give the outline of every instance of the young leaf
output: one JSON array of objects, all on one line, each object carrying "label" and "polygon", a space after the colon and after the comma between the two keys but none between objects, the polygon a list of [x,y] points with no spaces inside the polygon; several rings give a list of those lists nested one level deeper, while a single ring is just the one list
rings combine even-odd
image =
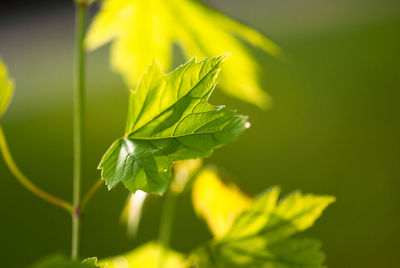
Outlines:
[{"label": "young leaf", "polygon": [[233,241],[247,237],[252,237],[260,235],[270,243],[285,239],[296,233],[311,227],[315,220],[320,217],[321,213],[328,205],[334,201],[334,198],[330,196],[317,196],[309,194],[304,195],[299,192],[292,193],[277,203],[279,192],[277,187],[271,189],[256,199],[254,205],[249,209],[244,211],[236,220],[224,238],[222,242]]},{"label": "young leaf", "polygon": [[33,268],[93,268],[104,267],[97,264],[97,258],[90,258],[83,261],[84,262],[74,261],[68,259],[62,255],[55,255],[48,257],[40,261],[36,264],[30,267]]},{"label": "young leaf", "polygon": [[[269,267],[276,268],[313,267],[317,268],[322,267],[324,255],[320,250],[320,243],[316,240],[291,238],[293,235],[310,227],[328,205],[334,201],[334,197],[326,196],[303,195],[297,191],[278,202],[280,189],[274,187],[255,199],[251,205],[243,210],[234,220],[227,231],[222,235],[215,237],[214,241],[207,246],[199,249],[195,253],[199,267]],[[208,195],[223,196],[211,202],[202,202],[202,206],[210,206],[202,209],[210,211],[215,204],[219,205],[227,194],[222,192],[230,188],[220,186],[216,183],[208,184],[209,188],[202,191],[195,189],[202,186],[195,183],[193,192],[203,193],[203,197],[198,197],[194,200],[207,200]],[[218,213],[204,215],[209,224],[219,218]],[[234,198],[226,198],[227,203],[233,202]],[[219,179],[214,172],[214,181]],[[231,194],[238,192],[234,187]],[[199,207],[195,201],[194,206]]]},{"label": "young leaf", "polygon": [[149,193],[162,194],[166,189],[170,176],[170,168],[172,163],[181,160],[207,157],[212,153],[213,149],[236,139],[246,128],[247,117],[240,115],[221,106],[214,106],[208,103],[208,99],[213,92],[222,63],[226,56],[220,56],[215,58],[207,59],[197,62],[193,59],[169,74],[165,75],[157,63],[153,63],[141,79],[136,90],[131,92],[129,106],[128,118],[126,126],[125,136],[113,143],[102,159],[99,167],[109,189],[114,187],[121,181],[130,191],[134,192],[139,189]]},{"label": "young leaf", "polygon": [[236,217],[245,209],[249,207],[252,203],[252,200],[241,192],[236,185],[226,185],[221,182],[216,174],[213,170],[206,168],[199,174],[194,183],[192,193],[193,205],[197,214],[205,218],[208,225],[215,237],[219,237],[224,236],[231,226]]},{"label": "young leaf", "polygon": [[255,247],[251,244],[247,244],[247,249],[243,251],[241,248],[218,247],[217,245],[211,245],[197,249],[191,257],[190,261],[195,267],[204,268],[217,268],[232,267],[255,268],[263,267],[274,268],[325,268],[323,264],[325,257],[324,253],[320,249],[321,246],[319,241],[311,239],[290,239],[280,243],[276,243],[261,249],[257,246]]},{"label": "young leaf", "polygon": [[277,57],[281,55],[280,49],[268,39],[256,31],[208,7],[196,0],[148,0],[144,1],[132,0],[106,0],[101,10],[96,17],[89,31],[87,41],[87,47],[92,50],[110,41],[114,41],[112,47],[111,57],[113,68],[122,73],[129,86],[133,87],[141,75],[153,58],[157,58],[165,70],[170,70],[172,46],[175,41],[182,49],[186,57],[189,58],[195,55],[201,58],[218,55],[230,50],[233,54],[231,61],[226,64],[225,71],[221,76],[221,85],[223,90],[230,95],[264,108],[269,103],[269,97],[261,89],[259,82],[259,73],[260,67],[245,45],[238,38],[246,41]]},{"label": "young leaf", "polygon": [[8,77],[7,74],[7,70],[1,58],[0,59],[0,119],[8,107],[9,104],[13,94],[14,84]]},{"label": "young leaf", "polygon": [[[156,268],[158,263],[158,257],[161,252],[161,246],[157,243],[152,242],[141,246],[134,250],[125,254],[117,256],[104,259],[99,262],[99,264],[107,268],[123,268],[127,267],[132,268]],[[168,250],[164,256],[165,259],[163,267],[166,268],[181,268],[185,267],[185,260],[183,255],[179,253],[172,250]]]}]

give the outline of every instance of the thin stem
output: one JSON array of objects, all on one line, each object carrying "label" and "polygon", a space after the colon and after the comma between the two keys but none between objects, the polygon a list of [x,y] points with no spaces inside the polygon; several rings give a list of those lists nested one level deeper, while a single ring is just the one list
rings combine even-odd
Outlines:
[{"label": "thin stem", "polygon": [[[165,194],[165,198],[162,213],[159,230],[159,241],[161,244],[161,248],[158,259],[157,266],[159,268],[163,268],[165,263],[165,259],[166,253],[170,246],[170,242],[174,217],[179,195],[182,193],[182,190],[177,191],[171,186],[176,179],[176,169],[174,164],[171,169],[172,177],[171,181],[172,181]],[[186,182],[186,185],[183,190],[191,188],[187,186],[196,178],[203,168],[201,166],[198,170],[189,175],[190,176]]]},{"label": "thin stem", "polygon": [[84,132],[84,110],[85,88],[85,57],[84,44],[86,23],[87,3],[84,1],[76,1],[76,60],[74,98],[73,117],[74,121],[73,138],[73,204],[74,210],[72,222],[72,242],[71,259],[76,260],[79,256],[79,242],[80,220],[80,188],[82,173],[82,152]]},{"label": "thin stem", "polygon": [[89,200],[92,198],[95,193],[100,187],[102,185],[103,181],[102,179],[98,179],[96,182],[85,195],[82,200],[81,207],[81,212],[82,214],[85,209]]},{"label": "thin stem", "polygon": [[17,180],[21,183],[24,187],[35,195],[50,203],[65,209],[72,214],[73,210],[72,205],[68,202],[58,198],[44,191],[34,184],[22,172],[18,167],[14,161],[11,154],[6,141],[5,135],[1,126],[0,127],[0,150],[7,165],[9,169]]},{"label": "thin stem", "polygon": [[177,200],[177,194],[170,189],[168,189],[165,195],[164,205],[161,218],[159,233],[159,240],[162,246],[158,260],[158,268],[164,268],[165,258],[166,253],[168,250],[170,245],[170,241],[173,222]]}]

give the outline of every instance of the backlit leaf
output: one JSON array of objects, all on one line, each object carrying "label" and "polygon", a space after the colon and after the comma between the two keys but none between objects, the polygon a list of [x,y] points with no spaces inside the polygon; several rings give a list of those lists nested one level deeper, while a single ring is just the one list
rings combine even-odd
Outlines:
[{"label": "backlit leaf", "polygon": [[[237,217],[233,221],[228,230],[221,235],[216,236],[212,242],[206,246],[199,249],[195,252],[195,261],[199,267],[251,267],[286,268],[303,267],[318,268],[323,267],[324,255],[320,250],[320,244],[317,240],[294,238],[292,236],[310,227],[328,205],[335,200],[330,196],[317,196],[309,194],[304,195],[299,192],[292,193],[278,202],[280,189],[273,187],[258,197],[247,207],[242,209],[241,213],[236,213]],[[203,177],[199,177],[201,186],[195,184],[194,193],[194,207],[199,208],[198,200],[209,198],[215,202],[202,202],[202,211],[213,211],[214,205],[221,206],[219,203],[225,199],[228,207],[236,198],[228,198],[229,194],[223,194],[223,191],[230,191],[227,186],[222,185],[215,173],[207,174],[212,180],[205,181]],[[212,214],[202,213],[208,224],[218,219],[218,210]],[[231,186],[231,195],[237,195],[238,190]],[[214,193],[218,198],[210,198],[206,193]],[[219,212],[223,215],[225,210],[220,208]]]},{"label": "backlit leaf", "polygon": [[112,65],[117,71],[121,72],[130,87],[134,87],[143,72],[155,57],[166,71],[170,69],[172,60],[172,48],[174,41],[181,47],[187,59],[196,56],[200,58],[220,55],[227,52],[232,52],[232,59],[226,64],[225,71],[221,76],[221,88],[228,94],[264,108],[269,102],[269,98],[261,89],[259,82],[260,67],[246,46],[239,38],[277,57],[281,55],[280,49],[268,39],[256,31],[210,8],[196,0],[105,0],[101,10],[92,24],[88,34],[87,45],[88,49],[95,49],[113,40],[111,55]]},{"label": "backlit leaf", "polygon": [[142,190],[148,193],[162,194],[166,189],[171,175],[170,170],[172,163],[181,160],[207,157],[212,153],[213,149],[236,139],[248,126],[247,117],[238,115],[233,111],[221,106],[214,106],[208,103],[208,99],[213,92],[222,63],[226,56],[220,56],[215,58],[205,59],[199,62],[194,59],[165,76],[157,62],[152,64],[142,78],[135,91],[131,91],[125,136],[114,142],[103,157],[99,167],[109,189],[115,187],[120,181],[131,191]]},{"label": "backlit leaf", "polygon": [[[139,190],[134,193],[130,193],[122,213],[121,218],[122,222],[127,225],[127,233],[129,237],[134,237],[137,233],[141,217],[143,205],[148,194],[140,190]],[[192,159],[175,162],[173,165],[174,171],[174,177],[171,183],[171,190],[178,194],[182,192],[188,182],[194,175],[201,166],[203,160],[196,158],[198,159]]]},{"label": "backlit leaf", "polygon": [[14,88],[14,84],[8,77],[6,68],[2,61],[1,57],[0,60],[0,119],[8,107],[9,104],[12,97]]},{"label": "backlit leaf", "polygon": [[219,179],[216,173],[212,169],[207,168],[200,173],[196,179],[193,186],[192,195],[193,204],[195,209],[198,214],[205,218],[208,225],[214,236],[219,237],[223,236],[230,228],[236,218],[241,212],[252,204],[252,200],[241,192],[235,184],[227,185],[223,184]]},{"label": "backlit leaf", "polygon": [[[107,268],[156,268],[159,260],[159,256],[161,253],[161,246],[156,243],[149,243],[139,247],[130,252],[117,256],[104,259],[99,262],[99,264]],[[185,267],[185,260],[183,255],[179,253],[172,250],[168,250],[163,256],[164,260],[163,265],[164,268],[181,268]]]}]

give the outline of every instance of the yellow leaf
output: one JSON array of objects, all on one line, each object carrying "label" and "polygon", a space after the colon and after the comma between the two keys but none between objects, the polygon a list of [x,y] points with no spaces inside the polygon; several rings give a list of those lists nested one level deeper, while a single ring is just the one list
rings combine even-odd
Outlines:
[{"label": "yellow leaf", "polygon": [[216,238],[219,238],[224,236],[230,228],[238,215],[244,210],[251,206],[253,200],[241,192],[236,185],[232,184],[228,185],[223,184],[214,171],[210,169],[204,169],[198,176],[193,186],[192,197],[195,210],[200,216],[204,217],[210,229]]},{"label": "yellow leaf", "polygon": [[[272,187],[253,199],[251,204],[246,207],[239,201],[243,196],[236,187],[228,187],[222,184],[215,173],[210,170],[200,175],[193,190],[193,202],[196,209],[205,219],[213,232],[221,226],[220,231],[213,242],[197,250],[191,260],[200,267],[308,267],[323,268],[324,255],[320,248],[320,243],[313,239],[303,239],[293,238],[294,235],[311,227],[328,205],[335,201],[334,197],[330,196],[306,194],[295,192],[279,200],[280,188]],[[231,212],[229,217],[225,216],[227,211]],[[222,229],[228,226],[228,230]],[[228,222],[228,218],[233,220]]]},{"label": "yellow leaf", "polygon": [[106,0],[101,10],[93,22],[89,31],[87,42],[87,48],[91,50],[113,40],[111,55],[112,65],[114,69],[122,73],[127,83],[131,87],[135,86],[142,73],[155,57],[159,61],[164,70],[169,70],[171,66],[172,45],[175,41],[182,49],[187,60],[195,55],[200,58],[209,57],[223,54],[227,52],[232,52],[231,60],[225,66],[220,83],[221,89],[228,94],[261,107],[266,107],[270,101],[268,96],[261,88],[259,81],[260,67],[244,43],[237,38],[242,39],[272,55],[280,57],[282,52],[275,44],[258,32],[206,6],[198,1],[186,0]]},{"label": "yellow leaf", "polygon": [[[161,247],[158,243],[151,242],[137,248],[132,251],[125,254],[113,257],[107,258],[98,262],[99,267],[111,268],[153,268],[157,267],[158,261],[158,257],[161,252]],[[168,250],[163,256],[165,257],[163,268],[181,268],[185,267],[185,260],[183,255],[179,253],[172,250]]]},{"label": "yellow leaf", "polygon": [[14,88],[14,84],[8,77],[6,68],[2,61],[1,57],[0,60],[0,119],[4,113],[7,109],[12,97]]}]

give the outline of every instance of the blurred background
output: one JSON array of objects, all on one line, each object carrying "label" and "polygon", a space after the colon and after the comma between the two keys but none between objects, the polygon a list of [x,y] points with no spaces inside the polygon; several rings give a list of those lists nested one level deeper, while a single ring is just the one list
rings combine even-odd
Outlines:
[{"label": "blurred background", "polygon": [[[272,185],[280,185],[285,193],[300,189],[305,192],[335,195],[337,200],[305,235],[320,239],[327,255],[326,264],[330,267],[399,267],[400,185],[400,0],[289,0],[283,1],[261,0],[208,0],[210,5],[256,28],[280,45],[290,57],[290,63],[282,63],[256,50],[257,58],[264,66],[263,85],[274,101],[273,108],[263,111],[217,92],[210,102],[224,104],[250,116],[252,127],[236,142],[216,151],[207,161],[219,166],[226,178],[233,180],[250,196]],[[72,82],[74,11],[71,1],[0,0],[0,53],[16,83],[15,97],[2,122],[14,157],[24,172],[45,189],[66,199],[71,200],[72,154]],[[58,252],[70,255],[70,217],[62,210],[51,206],[29,193],[15,181],[1,158],[0,163],[0,238],[1,261],[4,267],[24,267],[41,257]],[[83,189],[87,190],[100,176],[96,168],[102,155],[111,143],[123,133],[127,107],[128,91],[119,75],[110,71],[107,46],[88,55],[87,132]],[[95,195],[85,214],[82,233],[82,255],[103,257],[128,251],[143,242],[157,238],[162,198],[152,197],[146,202],[138,236],[134,239],[127,239],[126,228],[120,224],[120,214],[127,197],[127,191],[121,186],[107,193],[104,187]],[[190,194],[180,198],[172,239],[172,248],[185,252],[211,237],[204,222],[197,219],[191,207]],[[178,55],[176,64],[183,63]]]}]

